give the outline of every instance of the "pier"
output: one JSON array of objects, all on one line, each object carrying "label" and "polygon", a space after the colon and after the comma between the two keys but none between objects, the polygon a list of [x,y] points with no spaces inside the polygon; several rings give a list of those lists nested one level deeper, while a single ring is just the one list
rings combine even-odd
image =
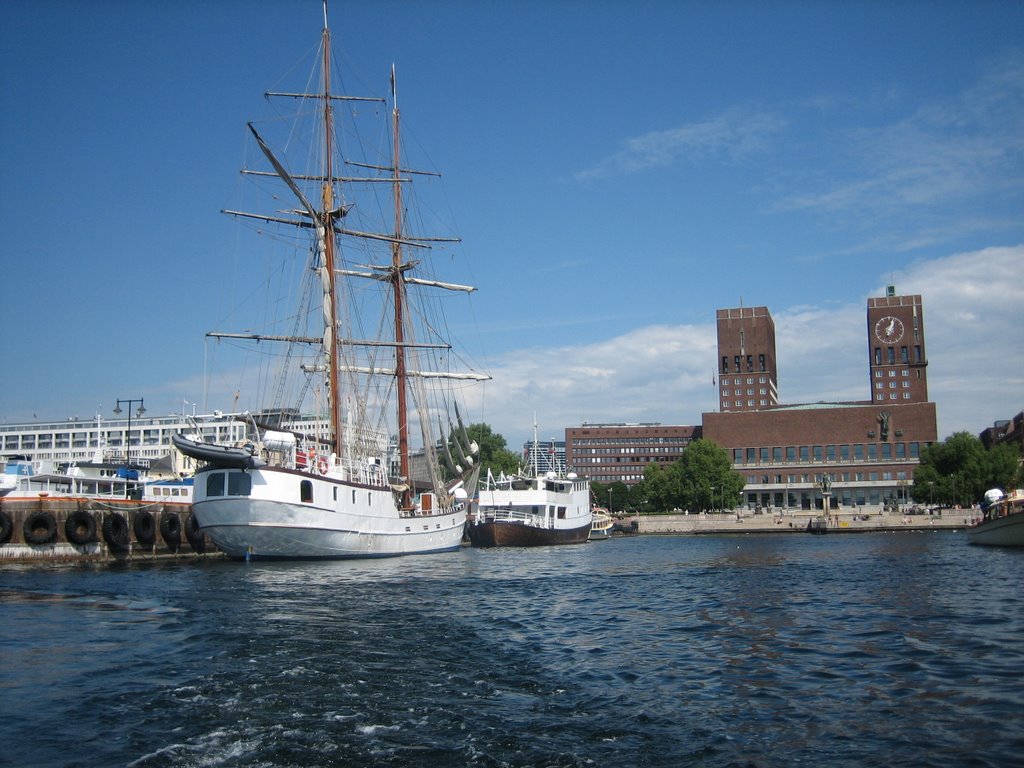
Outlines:
[{"label": "pier", "polygon": [[811,528],[817,533],[859,533],[881,531],[951,530],[969,527],[979,512],[971,509],[950,509],[936,514],[914,514],[880,511],[854,511],[832,512],[827,515],[812,510],[778,511],[771,513],[755,513],[746,509],[722,513],[643,515],[616,518],[620,528],[629,530],[633,522],[637,523],[635,532],[639,534],[696,535],[709,534],[770,533],[805,533]]}]

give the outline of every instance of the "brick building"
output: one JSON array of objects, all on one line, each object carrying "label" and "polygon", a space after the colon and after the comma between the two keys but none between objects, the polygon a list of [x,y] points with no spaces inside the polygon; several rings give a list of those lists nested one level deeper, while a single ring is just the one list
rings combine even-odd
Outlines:
[{"label": "brick building", "polygon": [[774,322],[766,306],[723,309],[717,311],[717,330],[720,410],[724,412],[759,409],[776,405],[778,401],[775,331]]},{"label": "brick building", "polygon": [[[761,404],[750,406],[744,393],[741,406],[735,394],[737,377],[743,379],[742,389],[746,393],[746,379],[761,375],[759,355],[764,355],[765,377],[774,373],[774,327],[766,308],[752,308],[750,320],[722,315],[736,310],[718,310],[721,412],[703,414],[702,435],[728,451],[734,468],[745,477],[744,505],[754,509],[822,508],[827,490],[831,508],[871,507],[909,500],[910,485],[922,450],[937,440],[936,405],[927,401],[927,364],[921,296],[898,296],[890,286],[885,297],[867,299],[868,367],[872,395],[864,401],[791,405]],[[759,321],[757,333],[751,333],[745,322]],[[756,370],[735,372],[737,354],[742,367]],[[739,337],[750,352],[736,351]],[[723,320],[728,324],[729,332],[723,335]]]},{"label": "brick building", "polygon": [[585,424],[581,426],[565,428],[565,453],[568,466],[582,476],[601,483],[622,482],[631,486],[642,480],[645,467],[653,463],[667,466],[678,461],[689,442],[699,436],[699,426],[668,426],[660,424]]}]

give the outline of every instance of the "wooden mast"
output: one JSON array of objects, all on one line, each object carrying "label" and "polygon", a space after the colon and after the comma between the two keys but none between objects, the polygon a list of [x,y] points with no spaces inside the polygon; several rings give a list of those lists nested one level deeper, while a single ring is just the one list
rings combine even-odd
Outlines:
[{"label": "wooden mast", "polygon": [[392,154],[394,225],[394,238],[391,244],[392,259],[391,274],[394,301],[395,367],[398,414],[398,431],[400,474],[405,480],[405,487],[402,492],[401,509],[412,509],[412,482],[409,452],[407,387],[404,322],[404,285],[401,241],[403,233],[403,209],[400,172],[399,114],[395,78],[395,68],[392,64],[391,78],[393,147]]},{"label": "wooden mast", "polygon": [[330,78],[330,34],[327,17],[327,4],[324,0],[323,59],[322,65],[324,138],[324,178],[322,186],[321,219],[318,229],[318,242],[322,258],[323,309],[324,323],[323,351],[328,381],[328,402],[330,409],[330,420],[334,450],[337,455],[342,455],[343,440],[340,396],[336,355],[336,292],[334,218],[336,214],[333,199],[333,117]]}]

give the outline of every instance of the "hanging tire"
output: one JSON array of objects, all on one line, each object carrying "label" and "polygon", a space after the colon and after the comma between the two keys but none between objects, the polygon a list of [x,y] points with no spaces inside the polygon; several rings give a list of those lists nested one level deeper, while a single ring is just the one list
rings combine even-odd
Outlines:
[{"label": "hanging tire", "polygon": [[120,513],[115,512],[105,516],[102,526],[103,536],[104,540],[111,551],[120,552],[128,551],[130,541],[128,524],[124,516]]},{"label": "hanging tire", "polygon": [[146,549],[151,549],[155,543],[156,535],[156,522],[152,513],[145,510],[140,510],[135,513],[132,528],[137,542]]},{"label": "hanging tire", "polygon": [[95,542],[97,538],[97,528],[95,519],[92,514],[81,510],[68,513],[64,527],[66,539],[72,544],[81,546]]},{"label": "hanging tire", "polygon": [[23,525],[23,532],[26,543],[36,545],[49,544],[55,542],[57,535],[57,526],[53,515],[49,512],[40,511],[32,513],[27,516]]},{"label": "hanging tire", "polygon": [[203,554],[205,551],[205,536],[201,530],[195,518],[194,514],[190,513],[187,519],[185,529],[186,538],[193,549],[197,554]]},{"label": "hanging tire", "polygon": [[0,511],[0,545],[7,544],[10,540],[13,533],[13,524],[11,519],[7,512],[3,511]]},{"label": "hanging tire", "polygon": [[170,551],[175,552],[179,549],[181,541],[181,523],[179,515],[175,512],[164,511],[161,516],[160,529],[161,536],[167,547]]}]

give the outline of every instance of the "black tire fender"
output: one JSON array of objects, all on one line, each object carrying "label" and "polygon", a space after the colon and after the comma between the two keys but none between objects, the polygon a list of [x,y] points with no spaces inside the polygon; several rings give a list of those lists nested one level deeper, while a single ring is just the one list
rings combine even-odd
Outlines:
[{"label": "black tire fender", "polygon": [[78,510],[68,514],[64,526],[65,536],[70,543],[80,546],[95,542],[97,538],[97,526],[94,516],[85,510]]},{"label": "black tire fender", "polygon": [[165,510],[161,515],[160,530],[161,536],[169,550],[176,552],[180,546],[181,540],[181,523],[179,515],[175,512]]},{"label": "black tire fender", "polygon": [[26,543],[37,545],[54,543],[57,536],[57,526],[53,514],[47,511],[39,511],[28,514],[23,525],[23,532]]},{"label": "black tire fender", "polygon": [[103,537],[105,542],[112,551],[126,551],[129,547],[129,527],[124,515],[118,512],[113,512],[105,516],[102,525]]},{"label": "black tire fender", "polygon": [[156,522],[152,513],[147,510],[140,510],[135,513],[132,527],[136,540],[139,544],[148,549],[154,545],[156,537]]}]

